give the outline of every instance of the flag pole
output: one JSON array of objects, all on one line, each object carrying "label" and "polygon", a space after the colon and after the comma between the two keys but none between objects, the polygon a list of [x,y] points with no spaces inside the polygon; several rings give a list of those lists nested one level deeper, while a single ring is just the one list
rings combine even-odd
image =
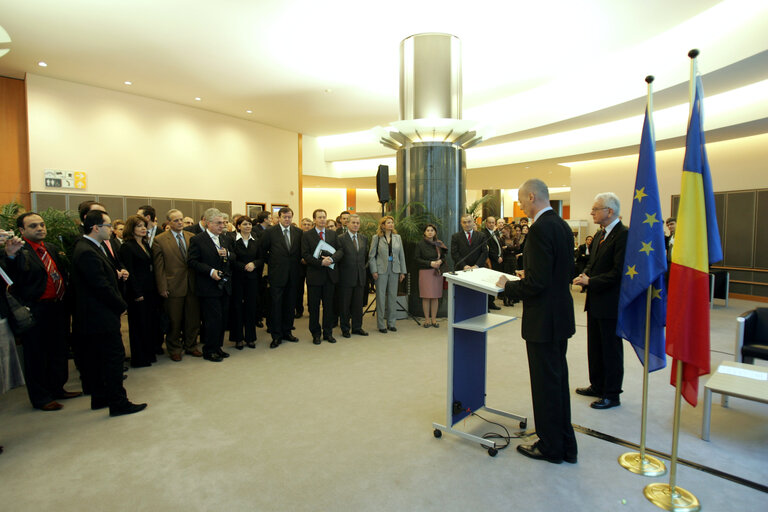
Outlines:
[{"label": "flag pole", "polygon": [[[674,364],[676,371],[676,383],[672,451],[670,461],[670,479],[669,484],[655,483],[647,485],[644,490],[645,497],[655,505],[666,510],[678,512],[696,512],[700,510],[700,504],[697,498],[690,492],[676,485],[677,462],[681,408],[683,361],[675,359]],[[691,60],[691,86],[690,91],[691,115],[693,107],[696,73],[696,57],[700,54],[696,48],[687,53]]]},{"label": "flag pole", "polygon": [[[647,288],[645,331],[643,390],[641,421],[641,435],[639,452],[627,452],[621,455],[618,460],[620,465],[631,472],[645,476],[663,476],[666,472],[666,467],[662,461],[652,456],[646,455],[645,450],[647,418],[647,411],[649,368],[649,354],[651,319],[652,285]],[[652,111],[652,84],[654,77],[650,75],[644,79],[648,85],[648,112],[650,117]]]}]

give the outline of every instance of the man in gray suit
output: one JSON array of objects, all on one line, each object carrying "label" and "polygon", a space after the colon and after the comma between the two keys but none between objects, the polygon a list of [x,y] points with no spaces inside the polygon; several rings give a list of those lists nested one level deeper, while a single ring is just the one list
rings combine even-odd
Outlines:
[{"label": "man in gray suit", "polygon": [[360,217],[356,214],[350,214],[346,227],[347,231],[338,238],[345,257],[339,262],[339,282],[337,290],[340,294],[340,324],[343,337],[348,338],[353,334],[364,336],[369,335],[362,327],[362,319],[364,290],[366,283],[366,268],[368,249],[368,241],[364,234],[359,233],[360,225]]}]

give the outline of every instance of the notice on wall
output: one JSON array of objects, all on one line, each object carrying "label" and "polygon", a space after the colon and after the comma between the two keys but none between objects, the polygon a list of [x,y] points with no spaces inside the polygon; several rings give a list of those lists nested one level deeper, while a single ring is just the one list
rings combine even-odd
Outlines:
[{"label": "notice on wall", "polygon": [[85,171],[70,171],[64,170],[44,169],[44,180],[46,188],[59,188],[85,190],[87,187],[87,175]]}]

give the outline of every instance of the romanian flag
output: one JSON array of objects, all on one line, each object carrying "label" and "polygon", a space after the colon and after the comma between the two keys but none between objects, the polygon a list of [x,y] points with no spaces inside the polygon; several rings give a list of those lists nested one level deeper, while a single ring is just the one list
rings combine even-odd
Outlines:
[{"label": "romanian flag", "polygon": [[709,271],[709,265],[722,260],[722,251],[715,211],[715,204],[709,165],[707,160],[702,122],[702,106],[703,94],[701,78],[696,75],[694,96],[686,139],[686,149],[683,167],[681,193],[677,219],[677,226],[671,262],[667,310],[667,354],[673,358],[672,385],[676,383],[677,364],[683,364],[682,396],[693,406],[697,405],[698,389],[698,377],[710,373]]},{"label": "romanian flag", "polygon": [[[634,194],[620,291],[619,308],[616,334],[630,342],[640,360],[644,365],[645,336],[648,329],[649,357],[648,368],[651,373],[666,366],[664,326],[666,321],[666,298],[664,288],[664,275],[667,269],[663,222],[656,170],[655,155],[655,141],[649,101],[643,126]],[[650,322],[646,326],[647,295],[651,291]]]}]

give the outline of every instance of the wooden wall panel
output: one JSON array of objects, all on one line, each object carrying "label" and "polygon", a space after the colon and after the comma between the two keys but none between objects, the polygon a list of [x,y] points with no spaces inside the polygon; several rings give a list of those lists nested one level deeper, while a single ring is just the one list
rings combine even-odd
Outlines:
[{"label": "wooden wall panel", "polygon": [[21,202],[27,209],[31,208],[30,195],[28,127],[25,84],[23,80],[0,77],[0,204],[4,204],[14,200]]}]

